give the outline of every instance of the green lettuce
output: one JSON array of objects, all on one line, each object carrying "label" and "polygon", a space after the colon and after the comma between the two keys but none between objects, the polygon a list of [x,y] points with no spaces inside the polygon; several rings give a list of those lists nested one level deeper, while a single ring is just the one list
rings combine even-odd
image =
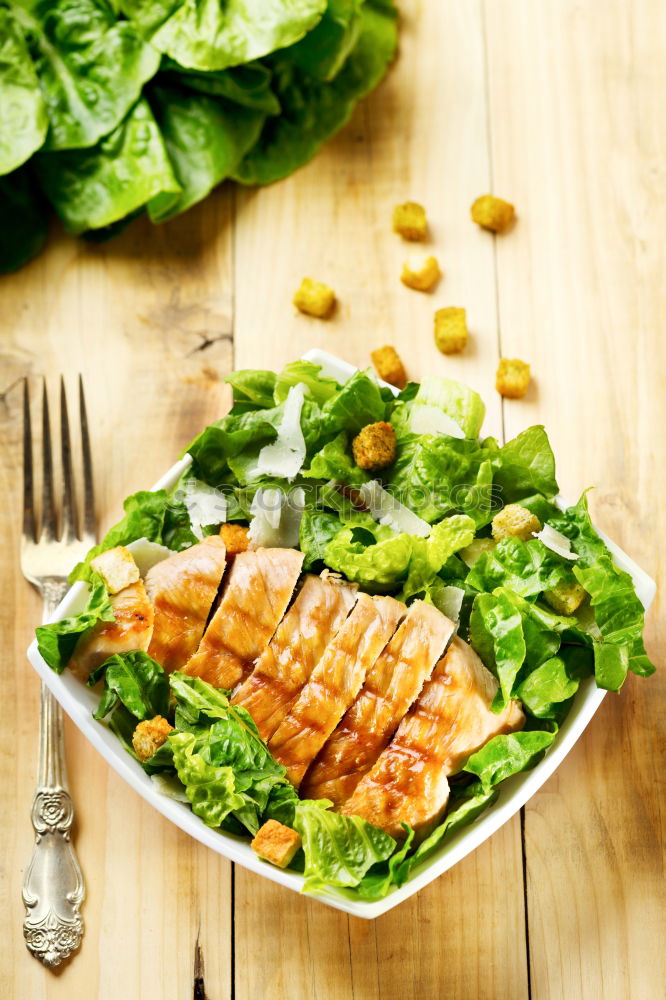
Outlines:
[{"label": "green lettuce", "polygon": [[76,565],[70,576],[70,582],[90,578],[90,562],[94,557],[102,552],[120,545],[126,545],[139,538],[162,544],[171,549],[177,551],[195,544],[198,540],[192,532],[188,513],[184,503],[170,496],[165,489],[154,491],[140,491],[127,497],[123,505],[125,513],[124,517],[108,531],[103,540],[89,551],[84,561]]},{"label": "green lettuce", "polygon": [[421,383],[413,399],[412,414],[420,407],[433,407],[440,410],[456,423],[466,438],[476,439],[479,435],[485,414],[485,405],[478,393],[462,383],[442,376],[427,376]]},{"label": "green lettuce", "polygon": [[[0,104],[2,111],[0,118],[0,175],[8,174],[27,160],[44,142],[48,127],[48,118],[37,75],[29,53],[25,38],[13,12],[5,7],[0,7]],[[18,229],[8,224],[3,212],[3,228],[8,228],[14,240]]]},{"label": "green lettuce", "polygon": [[95,719],[104,719],[120,702],[138,720],[150,719],[158,715],[165,717],[169,711],[169,683],[168,678],[162,667],[146,653],[141,651],[135,651],[111,656],[92,672],[87,682],[88,686],[93,687],[103,678],[104,688],[99,705],[94,715]]},{"label": "green lettuce", "polygon": [[173,754],[174,765],[179,779],[183,786],[194,813],[207,825],[215,828],[220,826],[234,810],[243,807],[243,798],[236,790],[236,781],[233,769],[229,766],[216,766],[206,761],[202,754],[196,751],[197,739],[194,734],[186,732],[169,733],[168,742]]},{"label": "green lettuce", "polygon": [[543,757],[546,749],[552,744],[557,732],[556,727],[553,731],[537,730],[498,735],[489,740],[484,747],[468,758],[464,770],[477,776],[480,780],[483,792],[489,792],[502,781],[513,775],[533,768]]},{"label": "green lettuce", "polygon": [[144,41],[130,23],[118,20],[111,6],[104,0],[23,0],[14,9],[26,35],[51,125],[43,148],[50,150],[74,149],[92,146],[116,128],[140,96],[143,84],[154,76],[159,66],[159,53]]},{"label": "green lettuce", "polygon": [[316,78],[325,81],[332,80],[341,69],[358,40],[362,24],[362,7],[364,0],[328,0],[322,19],[303,39],[292,46],[283,54],[296,65]]},{"label": "green lettuce", "polygon": [[75,233],[111,225],[144,205],[159,194],[177,194],[181,191],[166,150],[163,138],[146,100],[141,98],[120,125],[93,148],[38,154],[34,161],[39,181],[69,232]]},{"label": "green lettuce", "polygon": [[521,596],[526,597],[537,595],[563,581],[573,581],[572,571],[562,558],[558,556],[538,539],[523,541],[519,538],[511,536],[501,540],[493,549],[483,553],[474,564],[467,577],[467,584],[480,592],[493,591],[499,587],[507,587]]},{"label": "green lettuce", "polygon": [[499,680],[499,688],[492,704],[493,711],[500,712],[508,703],[511,698],[515,680],[525,659],[526,647],[521,616],[503,591],[499,590],[494,594],[482,594],[475,598],[470,617],[470,638],[472,645],[488,668]]},{"label": "green lettuce", "polygon": [[296,808],[293,827],[301,836],[305,859],[304,878],[304,891],[312,891],[327,887],[352,887],[358,885],[372,865],[386,861],[396,848],[396,841],[381,830],[357,816],[346,816],[330,811],[331,803],[325,800],[299,802]]},{"label": "green lettuce", "polygon": [[540,494],[547,498],[553,498],[558,492],[558,487],[555,477],[555,459],[545,429],[540,425],[535,425],[522,432],[499,449],[496,460],[497,464],[494,481],[501,494],[503,503],[507,504],[535,494]]},{"label": "green lettuce", "polygon": [[104,581],[95,572],[90,575],[90,590],[86,605],[82,612],[59,621],[36,627],[37,646],[42,657],[51,669],[58,674],[62,673],[74,652],[78,640],[100,622],[110,622],[114,620],[114,615]]},{"label": "green lettuce", "polygon": [[585,647],[563,646],[558,655],[548,659],[529,674],[517,689],[517,695],[526,710],[536,718],[561,720],[563,713],[578,689],[580,680],[594,672],[592,651]]},{"label": "green lettuce", "polygon": [[231,174],[243,156],[256,142],[265,119],[264,113],[179,87],[156,84],[151,88],[149,101],[165,142],[167,152],[180,188],[180,192],[160,192],[148,202],[148,213],[152,222],[162,222],[186,210],[207,196],[214,187]]}]

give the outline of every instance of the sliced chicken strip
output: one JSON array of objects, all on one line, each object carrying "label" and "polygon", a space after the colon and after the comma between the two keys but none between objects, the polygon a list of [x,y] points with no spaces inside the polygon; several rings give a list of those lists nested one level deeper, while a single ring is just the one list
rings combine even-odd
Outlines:
[{"label": "sliced chicken strip", "polygon": [[155,564],[145,576],[146,591],[155,608],[155,625],[149,653],[169,673],[183,667],[194,653],[200,642],[225,569],[226,553],[224,542],[217,536],[209,536],[202,541]]},{"label": "sliced chicken strip", "polygon": [[372,766],[393,735],[403,717],[420,692],[454,632],[455,625],[433,606],[418,600],[412,604],[396,633],[368,673],[360,693],[324,746],[305,778],[300,792],[308,798],[330,798],[337,807],[348,799],[363,776]]},{"label": "sliced chicken strip", "polygon": [[393,634],[402,613],[402,606],[390,597],[372,598],[365,594],[360,594],[352,612],[327,648],[292,708],[269,742],[269,747],[277,761],[286,767],[289,780],[298,787],[309,765],[334,729],[343,714],[356,697],[367,673]]},{"label": "sliced chicken strip", "polygon": [[114,622],[98,622],[90,632],[83,634],[77,644],[68,665],[69,669],[84,682],[90,673],[112,655],[133,651],[147,651],[151,640],[154,618],[153,607],[147,596],[143,582],[139,580],[124,588],[109,598],[114,614]]},{"label": "sliced chicken strip", "polygon": [[435,668],[421,695],[399,726],[393,739],[341,809],[344,814],[361,816],[398,839],[405,835],[400,822],[407,823],[416,829],[418,838],[425,837],[444,814],[449,794],[447,777],[461,769],[468,757],[483,746],[491,737],[520,729],[525,721],[519,702],[511,701],[499,715],[489,711],[498,684],[470,646],[457,637]]},{"label": "sliced chicken strip", "polygon": [[231,689],[246,678],[267,646],[285,612],[299,577],[304,555],[294,549],[272,548],[260,548],[256,550],[237,553],[228,574],[220,603],[196,652],[183,669],[185,673],[199,677],[219,688]]},{"label": "sliced chicken strip", "polygon": [[232,703],[242,705],[251,713],[263,740],[268,741],[290,710],[327,646],[342,625],[356,599],[356,589],[347,583],[309,575],[289,610],[278,627],[270,644],[260,656],[252,673],[232,698]]}]

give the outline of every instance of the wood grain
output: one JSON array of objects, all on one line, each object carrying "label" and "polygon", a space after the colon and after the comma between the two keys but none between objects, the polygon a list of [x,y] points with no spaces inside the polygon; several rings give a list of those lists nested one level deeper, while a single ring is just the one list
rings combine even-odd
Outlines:
[{"label": "wood grain", "polygon": [[[558,461],[560,486],[573,501],[585,487],[595,484],[590,500],[595,521],[659,581],[663,579],[664,557],[660,525],[664,512],[663,430],[666,359],[663,344],[663,279],[666,263],[663,234],[666,223],[666,133],[657,125],[665,80],[662,51],[666,30],[666,10],[649,2],[606,4],[601,19],[597,5],[557,0],[538,4],[520,0],[506,4],[486,3],[493,176],[495,191],[517,203],[521,217],[513,233],[496,241],[502,352],[531,361],[537,378],[527,400],[506,404],[507,436],[536,420],[547,425]],[[525,822],[532,996],[538,1000],[593,996],[609,1000],[663,996],[666,979],[663,945],[666,917],[663,844],[666,737],[662,711],[666,685],[663,670],[648,681],[631,676],[620,696],[610,694],[582,740],[542,791],[527,805]],[[663,596],[660,592],[648,618],[647,645],[658,667],[663,659]]]},{"label": "wood grain", "polygon": [[[70,725],[67,730],[71,785],[78,815],[77,846],[88,882],[84,947],[67,968],[54,976],[31,959],[22,944],[20,886],[32,843],[29,813],[36,763],[37,683],[23,656],[39,611],[39,602],[18,572],[20,401],[17,378],[46,374],[53,390],[57,373],[84,373],[93,432],[101,528],[117,519],[122,496],[151,484],[198,429],[227,408],[221,379],[231,367],[278,366],[317,345],[365,366],[373,347],[394,342],[415,378],[434,371],[464,379],[482,393],[488,405],[486,432],[510,436],[532,422],[546,422],[557,455],[562,491],[573,499],[587,485],[598,484],[591,501],[597,522],[659,580],[663,577],[663,438],[666,359],[661,329],[666,191],[663,117],[665,8],[655,0],[594,4],[589,0],[403,0],[400,56],[390,76],[316,160],[291,179],[261,192],[225,189],[180,219],[155,229],[140,221],[110,244],[90,247],[57,234],[47,252],[18,274],[1,279],[0,399],[1,577],[0,628],[5,638],[0,749],[3,842],[0,995],[40,1000],[63,997],[192,997],[195,951],[199,942],[207,999],[435,1000],[448,995],[465,1000],[654,999],[664,995],[664,770],[663,677],[630,680],[620,696],[609,696],[579,746],[525,810],[523,838],[518,818],[420,895],[373,923],[352,919],[232,866],[178,832],[127,789]],[[389,231],[392,206],[411,197],[425,203],[444,278],[432,296],[409,291],[397,279],[409,246]],[[440,305],[466,306],[472,339],[464,356],[443,359],[432,341],[432,311]],[[520,220],[511,232],[497,239],[470,224],[472,198],[489,190],[516,202]],[[290,298],[304,274],[329,282],[338,293],[339,307],[330,323],[309,319],[293,310]],[[535,378],[527,399],[502,406],[493,386],[499,352],[531,361]],[[659,665],[665,643],[659,599],[648,620],[647,646]]]}]

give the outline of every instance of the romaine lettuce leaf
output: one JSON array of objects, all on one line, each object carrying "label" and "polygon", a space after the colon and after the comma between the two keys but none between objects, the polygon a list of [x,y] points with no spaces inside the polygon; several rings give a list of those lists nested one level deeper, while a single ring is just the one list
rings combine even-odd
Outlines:
[{"label": "romaine lettuce leaf", "polygon": [[540,494],[549,499],[558,494],[558,487],[555,477],[555,459],[545,429],[540,425],[535,425],[522,432],[499,449],[496,460],[497,466],[493,482],[501,492],[503,504],[515,502],[534,494]]},{"label": "romaine lettuce leaf", "polygon": [[102,542],[92,548],[87,555],[85,560],[76,566],[70,575],[70,582],[89,579],[90,575],[90,561],[101,552],[119,545],[125,545],[139,538],[162,544],[175,551],[188,547],[196,543],[197,539],[192,531],[185,504],[162,489],[157,491],[140,491],[127,497],[123,505],[126,515],[108,531]]},{"label": "romaine lettuce leaf", "polygon": [[463,437],[475,439],[479,435],[485,414],[485,405],[479,395],[466,385],[445,377],[433,375],[423,379],[413,400],[411,413],[413,417],[420,407],[435,407],[451,418],[460,429]]},{"label": "romaine lettuce leaf", "polygon": [[480,592],[493,591],[497,588],[505,586],[524,597],[537,595],[565,580],[573,582],[571,568],[559,557],[538,540],[525,541],[513,536],[502,539],[492,550],[482,553],[469,572],[466,583]]},{"label": "romaine lettuce leaf", "polygon": [[266,117],[263,112],[240,106],[177,86],[167,86],[158,82],[149,89],[149,101],[165,142],[167,152],[180,188],[180,192],[161,192],[149,201],[147,211],[152,222],[163,222],[183,212],[207,196],[213,188],[230,175],[245,154],[256,142]]},{"label": "romaine lettuce leaf", "polygon": [[[595,654],[595,660],[598,664],[597,680],[600,686],[610,690],[619,690],[628,670],[642,676],[650,676],[655,670],[645,651],[642,638],[644,623],[644,609],[636,594],[631,576],[616,566],[611,554],[595,530],[590,520],[585,493],[576,505],[567,509],[560,517],[550,520],[553,527],[569,538],[578,557],[573,571],[576,578],[589,594],[596,624],[601,635]],[[616,646],[617,650],[601,650],[602,643]]]},{"label": "romaine lettuce leaf", "polygon": [[92,146],[116,128],[140,96],[143,84],[154,76],[159,66],[159,53],[142,39],[132,24],[118,19],[106,0],[23,0],[14,10],[26,34],[51,125],[43,148],[47,150],[75,149]]},{"label": "romaine lettuce leaf", "polygon": [[335,379],[321,374],[321,366],[308,361],[298,360],[287,364],[275,379],[274,398],[276,403],[280,403],[286,399],[289,389],[299,384],[306,386],[310,395],[320,407],[339,391],[340,387]]},{"label": "romaine lettuce leaf", "polygon": [[581,679],[592,674],[594,670],[592,651],[585,647],[563,646],[557,656],[551,657],[530,673],[517,689],[517,695],[526,710],[535,718],[562,720],[563,706],[572,699],[578,689]]},{"label": "romaine lettuce leaf", "polygon": [[57,152],[40,152],[34,159],[38,179],[68,231],[73,233],[108,226],[123,218],[162,193],[177,194],[181,191],[166,150],[162,136],[147,101],[142,97],[118,127],[95,146],[88,149],[75,149]]},{"label": "romaine lettuce leaf", "polygon": [[542,758],[546,750],[552,743],[557,733],[557,728],[553,726],[553,731],[537,730],[498,735],[489,740],[482,749],[470,756],[463,770],[476,775],[480,779],[482,790],[488,792],[503,780],[517,773],[532,769]]},{"label": "romaine lettuce leaf", "polygon": [[481,594],[474,600],[470,620],[470,642],[486,666],[497,678],[500,685],[491,707],[493,711],[500,712],[508,703],[511,697],[515,680],[525,659],[526,647],[520,614],[502,591],[498,590],[495,594]]},{"label": "romaine lettuce leaf", "polygon": [[73,653],[79,638],[101,621],[114,621],[114,615],[105,584],[98,574],[90,573],[90,591],[86,605],[81,613],[55,622],[36,627],[37,646],[41,655],[50,668],[59,674],[63,672]]},{"label": "romaine lettuce leaf", "polygon": [[[0,10],[0,106],[2,110],[0,117],[0,175],[5,175],[19,167],[43,144],[48,129],[48,118],[37,75],[29,53],[23,33],[12,10],[2,6]],[[15,239],[17,230],[9,224],[3,213],[2,218],[3,228],[8,228]]]},{"label": "romaine lettuce leaf", "polygon": [[94,714],[94,719],[103,719],[121,702],[137,720],[142,720],[152,718],[157,715],[166,716],[169,710],[169,684],[167,676],[162,667],[145,652],[137,651],[112,655],[89,675],[87,685],[93,688],[103,677],[104,681],[104,689],[98,708]]},{"label": "romaine lettuce leaf", "polygon": [[230,814],[244,806],[244,800],[236,790],[236,782],[233,769],[229,766],[216,766],[208,763],[200,753],[196,752],[197,739],[194,734],[186,732],[174,732],[169,735],[168,741],[173,753],[174,766],[195,814],[209,827],[219,827]]},{"label": "romaine lettuce leaf", "polygon": [[219,0],[159,0],[146,4],[139,0],[120,0],[120,8],[148,34],[154,46],[183,66],[203,70],[219,70],[251,61],[297,41],[318,23],[326,6],[326,0],[274,0],[268,5],[262,0],[228,0],[222,5]]},{"label": "romaine lettuce leaf", "polygon": [[327,81],[333,79],[340,70],[358,40],[362,23],[361,9],[364,0],[328,0],[325,12],[321,20],[302,40],[291,46],[282,54],[303,70],[320,80]]},{"label": "romaine lettuce leaf", "polygon": [[378,84],[394,56],[397,40],[396,15],[394,6],[374,0],[365,0],[363,5],[361,30],[357,41],[341,69],[331,82],[322,82],[302,70],[280,52],[270,59],[270,64],[274,74],[273,87],[282,109],[282,114],[267,120],[259,140],[234,172],[234,179],[244,184],[269,184],[289,175],[312,158],[327,139],[339,130],[350,118],[357,101]]},{"label": "romaine lettuce leaf", "polygon": [[347,816],[329,811],[331,803],[325,800],[299,802],[296,807],[293,826],[302,838],[305,858],[304,883],[305,892],[328,887],[352,887],[358,884],[372,865],[387,860],[394,851],[396,844],[395,840],[386,833],[357,816]]},{"label": "romaine lettuce leaf", "polygon": [[357,487],[369,481],[369,477],[367,473],[356,465],[353,459],[348,434],[342,430],[334,439],[323,446],[313,457],[308,469],[303,470],[302,474],[304,478],[323,480],[333,480],[348,486]]},{"label": "romaine lettuce leaf", "polygon": [[318,563],[324,561],[328,543],[342,530],[342,523],[337,515],[312,508],[306,508],[301,519],[299,535],[299,547],[305,555],[304,569],[308,570]]}]

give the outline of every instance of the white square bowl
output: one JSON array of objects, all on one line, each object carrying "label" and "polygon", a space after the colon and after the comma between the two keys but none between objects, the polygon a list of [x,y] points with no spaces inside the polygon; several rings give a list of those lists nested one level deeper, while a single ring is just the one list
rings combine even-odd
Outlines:
[{"label": "white square bowl", "polygon": [[[384,900],[366,903],[341,894],[323,892],[312,894],[326,904],[361,918],[374,919],[410,897],[473,851],[514,815],[539,789],[557,768],[579,738],[607,693],[596,688],[593,677],[582,684],[555,742],[544,758],[532,771],[517,775],[502,784],[498,801],[481,817],[447,841],[422,865],[405,885],[390,892]],[[258,859],[250,847],[248,840],[208,828],[187,806],[161,794],[155,784],[106,727],[92,718],[99,697],[66,671],[58,676],[46,665],[33,640],[27,652],[29,661],[71,718],[90,742],[125,781],[157,810],[192,837],[231,860],[296,892],[302,892],[303,879],[301,875],[283,871]],[[654,597],[656,588],[654,581],[608,538],[600,533],[613,555],[616,564],[631,575],[639,598],[647,610]],[[356,370],[353,366],[325,352],[315,349],[304,355],[304,359],[320,364],[325,373],[344,381]],[[86,584],[76,583],[68,592],[54,614],[54,621],[79,612],[86,600]],[[187,456],[172,467],[152,489],[172,488],[192,461]]]}]

